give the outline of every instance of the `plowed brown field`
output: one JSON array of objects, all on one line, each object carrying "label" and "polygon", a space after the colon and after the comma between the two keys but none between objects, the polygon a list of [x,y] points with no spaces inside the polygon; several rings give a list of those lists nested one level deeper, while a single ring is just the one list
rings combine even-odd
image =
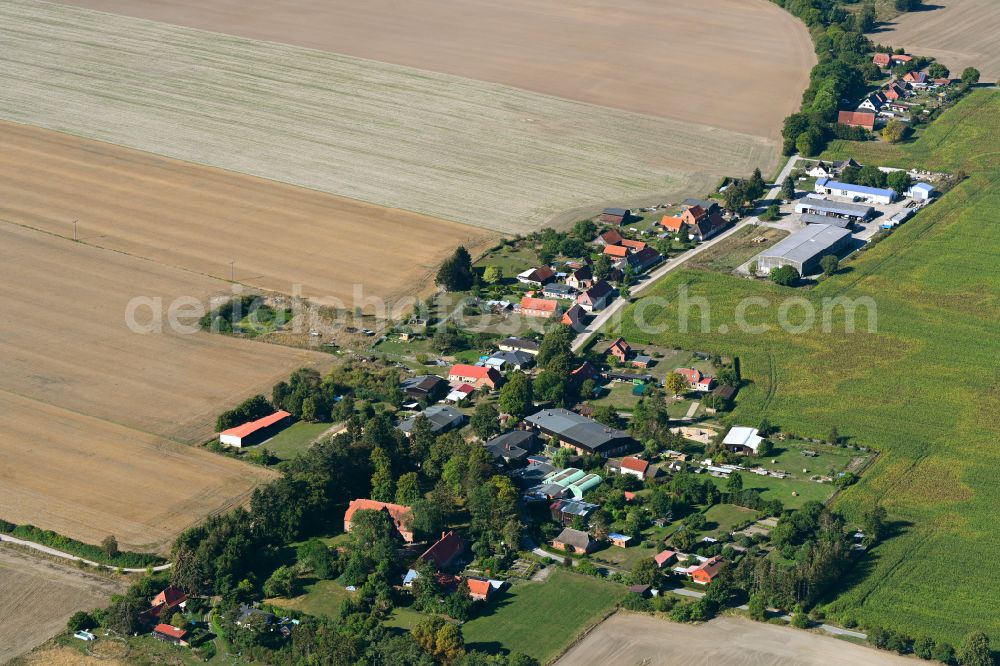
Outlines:
[{"label": "plowed brown field", "polygon": [[33,127],[0,121],[0,219],[73,238],[73,220],[78,220],[79,238],[88,244],[125,253],[197,273],[229,279],[233,260],[237,282],[289,294],[299,284],[304,296],[341,299],[350,307],[354,283],[362,283],[364,293],[390,299],[429,284],[428,275],[460,243],[474,249],[493,235],[480,229],[240,174],[202,166]]},{"label": "plowed brown field", "polygon": [[210,513],[243,500],[254,485],[271,477],[266,471],[186,445],[211,437],[214,415],[254,392],[264,391],[297,366],[329,364],[327,355],[201,333],[134,334],[125,324],[126,305],[133,296],[164,298],[164,309],[179,294],[201,299],[230,290],[225,282],[0,221],[0,256],[5,270],[0,286],[0,368],[0,412],[5,416],[0,441],[0,513],[5,520],[36,525],[93,543],[112,533],[125,548],[161,548],[178,532]]},{"label": "plowed brown field", "polygon": [[26,554],[6,546],[0,546],[0,660],[2,664],[40,644],[64,628],[67,620],[76,610],[88,610],[105,605],[113,594],[121,591],[125,585],[53,562]]},{"label": "plowed brown field", "polygon": [[980,70],[984,81],[995,82],[1000,76],[1000,3],[996,0],[937,0],[927,4],[936,5],[935,9],[903,14],[891,21],[885,29],[877,34],[875,41],[893,46],[906,48],[910,53],[934,57],[950,69],[953,77],[958,77],[965,67],[974,67]]}]

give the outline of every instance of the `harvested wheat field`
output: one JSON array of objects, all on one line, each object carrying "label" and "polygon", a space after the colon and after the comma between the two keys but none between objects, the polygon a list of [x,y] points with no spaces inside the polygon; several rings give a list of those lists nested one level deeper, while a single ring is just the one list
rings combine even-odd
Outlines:
[{"label": "harvested wheat field", "polygon": [[44,642],[64,628],[67,620],[74,612],[106,605],[112,595],[121,591],[125,586],[114,581],[30,555],[6,546],[0,546],[0,644],[0,663],[4,663]]},{"label": "harvested wheat field", "polygon": [[429,275],[456,246],[463,243],[473,251],[494,236],[477,228],[394,209],[389,209],[312,190],[184,162],[38,128],[0,121],[0,219],[72,238],[72,220],[78,220],[78,235],[83,242],[200,274],[230,279],[252,286],[287,294],[296,291],[323,303],[337,299],[351,307],[354,283],[362,283],[364,293],[391,300],[430,282]]},{"label": "harvested wheat field", "polygon": [[569,650],[556,662],[556,666],[602,666],[606,664],[641,664],[645,666],[755,666],[765,664],[772,666],[824,666],[830,664],[850,664],[854,666],[902,666],[915,663],[911,659],[810,632],[731,617],[720,617],[699,625],[679,624],[649,616],[620,612],[605,621]]},{"label": "harvested wheat field", "polygon": [[910,53],[934,57],[951,70],[952,76],[957,78],[965,67],[975,67],[980,71],[984,81],[995,82],[1000,76],[1000,2],[996,0],[937,0],[931,4],[937,8],[903,14],[892,20],[874,38],[877,42],[905,48]]},{"label": "harvested wheat field", "polygon": [[[328,366],[328,355],[198,332],[181,335],[164,326],[164,333],[134,334],[125,324],[126,304],[135,296],[163,299],[165,311],[174,298],[183,294],[199,300],[230,291],[228,283],[0,221],[0,237],[5,273],[0,290],[5,315],[0,320],[0,410],[7,417],[0,435],[0,456],[6,461],[0,473],[0,505],[3,519],[42,526],[91,543],[113,533],[126,548],[159,549],[181,530],[211,513],[243,500],[255,485],[271,476],[267,471],[184,445],[210,438],[216,414],[255,392],[268,392],[272,384],[299,366]],[[149,317],[139,312],[139,323],[149,323]]]},{"label": "harvested wheat field", "polygon": [[[529,231],[570,208],[703,192],[722,174],[747,174],[757,165],[768,171],[777,164],[779,148],[773,139],[697,124],[615,110],[453,76],[274,43],[256,41],[33,0],[10,0],[0,5],[0,117],[208,165],[505,232]],[[757,114],[758,105],[739,112]]]},{"label": "harvested wheat field", "polygon": [[808,32],[799,21],[767,0],[705,0],[695,3],[654,0],[573,0],[545,4],[532,0],[413,0],[403,3],[392,0],[300,0],[279,10],[269,0],[60,0],[73,5],[251,38],[285,43],[497,83],[597,105],[777,138],[782,118],[796,109],[815,56]]}]

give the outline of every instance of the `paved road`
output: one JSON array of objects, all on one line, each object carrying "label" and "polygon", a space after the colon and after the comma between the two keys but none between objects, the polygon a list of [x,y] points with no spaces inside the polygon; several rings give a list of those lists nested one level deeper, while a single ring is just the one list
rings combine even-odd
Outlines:
[{"label": "paved road", "polygon": [[[851,637],[863,640],[867,640],[867,635],[864,633],[847,629],[824,623],[816,626],[821,629],[831,634]],[[673,593],[682,596],[694,598],[701,598],[705,593],[685,588],[677,588],[669,591]],[[792,618],[788,615],[780,615],[779,618],[787,622],[791,622]],[[741,610],[749,610],[747,604],[736,607]]]},{"label": "paved road", "polygon": [[[673,259],[669,260],[647,275],[643,281],[631,287],[631,295],[637,295],[645,290],[665,276],[705,250],[724,240],[746,226],[752,223],[755,218],[751,218],[742,221],[722,234]],[[616,298],[611,305],[594,318],[577,336],[572,345],[572,350],[577,353],[585,346],[589,339],[615,316],[621,312],[628,303],[626,299]]]},{"label": "paved road", "polygon": [[[100,567],[102,566],[113,569],[118,569],[116,567],[91,561],[86,559],[33,542],[16,538],[5,534],[0,534],[0,542],[7,542],[26,547],[60,558],[76,561],[81,561],[86,564],[95,567]],[[147,568],[122,568],[122,572],[133,573],[143,573],[147,571]],[[152,571],[162,571],[170,568],[172,563],[165,564],[152,567]]]},{"label": "paved road", "polygon": [[[669,260],[647,275],[643,281],[631,288],[631,294],[638,295],[665,276],[705,250],[728,238],[746,226],[761,222],[755,217],[750,217],[743,220],[722,234],[673,259]],[[627,303],[626,299],[616,298],[608,308],[603,311],[582,331],[578,334],[572,345],[573,352],[579,352],[596,333],[615,316],[623,310]],[[798,156],[792,156],[780,172],[772,188],[766,195],[766,199],[776,199],[780,194],[781,184],[794,168],[798,160]]]}]

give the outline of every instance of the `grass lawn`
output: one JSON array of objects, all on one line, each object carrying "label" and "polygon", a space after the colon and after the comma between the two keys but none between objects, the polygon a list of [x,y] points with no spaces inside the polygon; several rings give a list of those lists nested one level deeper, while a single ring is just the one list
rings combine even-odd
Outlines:
[{"label": "grass lawn", "polygon": [[267,449],[282,460],[289,460],[306,451],[314,441],[326,431],[332,427],[332,423],[311,423],[300,421],[292,425],[258,446]]},{"label": "grass lawn", "polygon": [[[748,226],[716,245],[692,258],[687,266],[693,268],[700,268],[713,271],[730,272],[748,261],[761,251],[773,245],[790,234],[786,231],[772,228]],[[753,242],[762,237],[763,241]]]},{"label": "grass lawn", "polygon": [[630,383],[620,383],[616,382],[606,385],[603,389],[600,397],[589,401],[593,406],[611,406],[621,410],[631,411],[635,406],[641,397],[633,394],[634,385]]},{"label": "grass lawn", "polygon": [[707,521],[704,535],[717,538],[732,531],[737,524],[756,519],[757,515],[756,511],[732,504],[718,504],[710,507],[704,512]]},{"label": "grass lawn", "polygon": [[339,611],[341,603],[352,595],[339,583],[332,580],[315,580],[304,585],[299,596],[290,599],[282,598],[267,599],[266,602],[280,608],[286,608],[319,617],[336,618]]},{"label": "grass lawn", "polygon": [[494,602],[486,613],[466,623],[462,628],[467,647],[488,652],[507,651],[518,651],[529,655],[544,663],[560,651],[582,631],[604,617],[624,596],[626,590],[623,586],[603,580],[558,569],[543,583],[525,582],[516,584]]},{"label": "grass lawn", "polygon": [[598,566],[605,564],[611,567],[628,571],[632,569],[636,562],[644,558],[652,557],[665,548],[664,543],[665,536],[675,530],[677,522],[661,527],[651,527],[643,530],[641,543],[625,548],[621,548],[610,545],[591,555],[592,561]]},{"label": "grass lawn", "polygon": [[488,266],[497,266],[501,268],[505,279],[515,278],[520,273],[531,268],[538,267],[541,263],[537,253],[533,248],[523,247],[514,249],[506,245],[501,251],[489,253],[473,265],[477,268],[484,268]]},{"label": "grass lawn", "polygon": [[[998,420],[989,416],[1000,414],[996,359],[1000,357],[1000,273],[997,269],[1000,208],[1000,91],[983,88],[947,111],[916,142],[901,144],[835,142],[825,159],[854,157],[862,163],[968,173],[968,178],[876,245],[854,255],[841,272],[811,288],[790,289],[713,273],[685,270],[675,272],[649,291],[669,301],[646,308],[644,319],[663,325],[661,331],[640,330],[628,310],[618,328],[631,343],[673,344],[741,357],[743,378],[748,379],[727,422],[756,425],[764,417],[784,430],[824,438],[833,426],[852,442],[884,452],[858,483],[839,495],[835,506],[853,520],[877,502],[887,507],[895,536],[871,551],[825,610],[836,619],[851,616],[859,621],[959,644],[969,630],[981,629],[1000,643],[1000,596],[996,507],[1000,505]],[[797,335],[777,325],[779,303],[794,295],[821,311],[823,297],[870,298],[877,308],[877,325],[870,330],[861,307],[856,332],[846,332],[843,308],[833,313],[831,333],[816,325]],[[678,289],[710,303],[710,325],[703,331],[696,309],[691,326],[683,333],[678,325]],[[740,329],[734,310],[748,295],[762,298],[769,304],[747,310],[747,322],[771,327],[764,335]],[[747,487],[767,487],[766,492],[792,506],[788,481],[746,475]],[[802,486],[822,495],[831,487],[805,481]],[[944,564],[961,575],[944,576]]]},{"label": "grass lawn", "polygon": [[[866,458],[872,454],[819,444],[791,440],[775,442],[774,450],[771,455],[754,459],[754,463],[771,470],[780,470],[803,477],[802,469],[809,469],[808,474],[834,475],[847,467],[854,458]],[[803,451],[810,451],[819,455],[813,457],[803,456]]]},{"label": "grass lawn", "polygon": [[428,617],[427,615],[408,607],[395,607],[389,618],[385,620],[384,624],[388,627],[406,630],[409,631],[418,623]]},{"label": "grass lawn", "polygon": [[[837,490],[832,483],[822,483],[811,481],[800,473],[794,478],[781,479],[770,476],[762,476],[749,472],[742,472],[744,489],[755,489],[760,492],[763,500],[778,499],[786,509],[795,509],[800,507],[807,501],[825,501]],[[719,489],[724,492],[728,479],[716,477],[710,477]],[[794,497],[793,492],[799,494]]]}]

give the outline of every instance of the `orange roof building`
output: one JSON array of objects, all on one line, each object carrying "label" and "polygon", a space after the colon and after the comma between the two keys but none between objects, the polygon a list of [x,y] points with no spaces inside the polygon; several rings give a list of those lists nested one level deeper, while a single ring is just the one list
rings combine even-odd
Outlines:
[{"label": "orange roof building", "polygon": [[231,428],[220,433],[219,439],[220,443],[238,448],[258,443],[267,439],[288,425],[291,419],[291,414],[283,410],[279,410],[272,414],[256,420]]},{"label": "orange roof building", "polygon": [[712,582],[724,567],[725,563],[721,556],[715,556],[691,571],[691,578],[693,582],[706,585]]},{"label": "orange roof building", "polygon": [[479,388],[485,385],[492,389],[497,387],[502,381],[502,376],[499,371],[491,367],[462,364],[456,364],[449,369],[448,380],[453,383],[469,384],[477,388]]},{"label": "orange roof building", "polygon": [[442,537],[423,553],[420,558],[434,564],[437,569],[442,569],[447,567],[465,550],[465,541],[459,534],[453,531],[442,533]]},{"label": "orange roof building", "polygon": [[839,111],[837,124],[854,127],[862,127],[870,131],[874,130],[876,114],[869,112],[847,111]]},{"label": "orange roof building", "polygon": [[640,478],[644,477],[649,469],[649,462],[632,456],[627,456],[622,459],[620,463],[620,468],[622,473],[629,473]]},{"label": "orange roof building", "polygon": [[344,532],[351,532],[353,518],[356,512],[360,510],[383,511],[387,512],[391,518],[397,530],[406,543],[414,542],[414,534],[408,525],[411,517],[411,507],[367,499],[354,499],[350,503],[344,517]]},{"label": "orange roof building", "polygon": [[520,310],[522,315],[527,316],[547,318],[552,318],[560,315],[560,307],[558,301],[550,299],[543,299],[531,297],[523,297],[520,303]]},{"label": "orange roof building", "polygon": [[663,216],[660,222],[661,226],[668,231],[676,233],[680,232],[685,225],[684,219],[680,217],[668,216]]},{"label": "orange roof building", "polygon": [[629,249],[623,245],[609,245],[604,248],[603,253],[611,257],[618,258],[625,258],[629,253]]},{"label": "orange roof building", "polygon": [[488,600],[492,592],[492,586],[488,580],[476,578],[468,578],[466,582],[469,588],[471,598],[475,600],[485,601]]}]

